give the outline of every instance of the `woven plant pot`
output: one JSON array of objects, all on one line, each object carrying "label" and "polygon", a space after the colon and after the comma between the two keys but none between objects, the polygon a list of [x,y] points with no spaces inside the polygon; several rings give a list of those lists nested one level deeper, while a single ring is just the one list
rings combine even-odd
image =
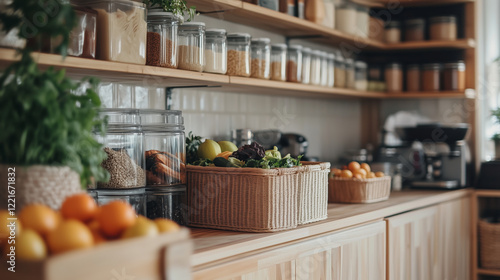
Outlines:
[{"label": "woven plant pot", "polygon": [[39,203],[46,205],[54,209],[58,210],[66,197],[82,191],[80,181],[79,175],[74,171],[68,167],[59,167],[39,165],[27,166],[29,167],[21,166],[0,165],[0,183],[3,187],[0,190],[1,207],[8,208],[8,178],[13,176],[8,174],[13,172],[10,168],[15,168],[15,184],[11,185],[15,187],[15,209],[19,210],[28,204]]},{"label": "woven plant pot", "polygon": [[385,176],[383,177],[367,179],[343,178],[335,177],[329,179],[329,202],[334,203],[372,203],[386,200],[389,198],[391,187],[391,176]]},{"label": "woven plant pot", "polygon": [[306,224],[326,219],[327,218],[328,202],[328,174],[330,171],[330,163],[326,162],[304,162],[303,160],[299,175],[298,200],[298,225]]},{"label": "woven plant pot", "polygon": [[491,223],[484,221],[479,221],[479,244],[480,260],[481,268],[492,269],[500,269],[500,223]]}]

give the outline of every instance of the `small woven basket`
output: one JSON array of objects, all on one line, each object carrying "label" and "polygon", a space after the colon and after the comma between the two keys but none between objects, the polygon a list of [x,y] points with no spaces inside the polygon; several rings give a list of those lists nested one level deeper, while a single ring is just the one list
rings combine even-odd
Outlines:
[{"label": "small woven basket", "polygon": [[[74,171],[68,167],[60,167],[39,165],[27,166],[18,166],[0,165],[0,181],[4,187],[0,188],[0,197],[1,201],[6,203],[0,203],[7,208],[7,200],[9,195],[7,186],[9,177],[15,177],[15,184],[11,185],[15,187],[15,206],[16,210],[21,209],[28,204],[39,203],[44,204],[56,210],[60,208],[66,197],[77,193],[82,192],[80,181],[80,176]],[[14,172],[8,168],[16,168]],[[16,175],[8,175],[13,173]]]},{"label": "small woven basket", "polygon": [[500,269],[500,223],[490,223],[486,221],[479,221],[479,241],[480,263],[482,268],[493,269]]},{"label": "small woven basket", "polygon": [[298,224],[298,192],[300,167],[270,169],[248,168],[234,168],[187,166],[188,182],[187,192],[188,200],[189,226],[250,232],[272,232],[296,228]]},{"label": "small woven basket", "polygon": [[330,163],[326,162],[318,163],[320,162],[303,162],[300,168],[298,194],[299,203],[298,212],[298,224],[300,225],[314,222],[326,219],[327,217],[328,203],[328,174],[330,171]]},{"label": "small woven basket", "polygon": [[391,176],[385,176],[383,177],[364,179],[333,177],[329,179],[329,188],[328,201],[332,203],[372,203],[386,200],[389,198],[391,186]]}]

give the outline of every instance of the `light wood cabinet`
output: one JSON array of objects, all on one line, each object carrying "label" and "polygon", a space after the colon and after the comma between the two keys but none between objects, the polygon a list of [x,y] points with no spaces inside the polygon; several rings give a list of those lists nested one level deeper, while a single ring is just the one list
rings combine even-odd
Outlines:
[{"label": "light wood cabinet", "polygon": [[342,279],[357,280],[386,280],[386,225],[384,221],[383,221],[329,234],[323,236],[265,252],[199,270],[194,272],[193,278],[199,280],[205,279],[242,280],[319,280],[338,280]]},{"label": "light wood cabinet", "polygon": [[445,280],[449,279],[460,280],[470,279],[471,275],[470,266],[471,233],[470,214],[470,198],[467,197],[399,215],[387,219],[388,251],[388,280]]}]

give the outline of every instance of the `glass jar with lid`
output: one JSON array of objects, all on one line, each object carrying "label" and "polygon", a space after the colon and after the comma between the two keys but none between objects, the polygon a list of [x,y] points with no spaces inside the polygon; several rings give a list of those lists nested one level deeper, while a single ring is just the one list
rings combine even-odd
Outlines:
[{"label": "glass jar with lid", "polygon": [[459,61],[457,62],[449,63],[445,63],[443,69],[443,90],[448,91],[465,91],[465,73],[466,67],[464,61]]},{"label": "glass jar with lid", "polygon": [[409,64],[406,69],[406,91],[411,92],[417,92],[421,90],[420,84],[421,82],[420,64]]},{"label": "glass jar with lid", "polygon": [[403,77],[402,64],[398,63],[393,62],[395,63],[390,63],[386,65],[385,70],[385,74],[386,88],[388,92],[401,92],[403,89]]},{"label": "glass jar with lid", "polygon": [[423,91],[439,91],[440,89],[441,79],[441,64],[439,63],[430,63],[426,64],[423,64],[422,69],[421,82]]},{"label": "glass jar with lid", "polygon": [[146,61],[146,65],[174,68],[178,68],[178,35],[179,17],[170,12],[164,12],[162,7],[157,9],[148,9],[148,16],[147,20],[148,24],[147,40]]},{"label": "glass jar with lid", "polygon": [[354,89],[362,91],[366,91],[368,87],[367,64],[366,62],[360,61],[355,61],[354,65],[355,67],[355,84]]},{"label": "glass jar with lid", "polygon": [[392,20],[388,22],[387,21],[385,28],[385,42],[390,44],[397,43],[401,42],[401,25],[399,21]]},{"label": "glass jar with lid", "polygon": [[404,25],[405,29],[404,38],[405,41],[424,41],[425,39],[425,19],[421,18],[415,18],[413,19],[409,19],[404,21]]},{"label": "glass jar with lid", "polygon": [[179,43],[179,47],[178,68],[181,69],[200,72],[203,71],[205,62],[205,23],[201,22],[186,22],[179,26],[178,37]]},{"label": "glass jar with lid", "polygon": [[454,16],[438,16],[436,17],[431,17],[429,20],[429,27],[430,25],[429,32],[430,40],[457,40],[457,18]]},{"label": "glass jar with lid", "polygon": [[255,38],[251,40],[251,77],[255,78],[264,79],[270,79],[270,65],[271,55],[270,38]]},{"label": "glass jar with lid", "polygon": [[347,2],[342,2],[335,7],[335,29],[350,34],[356,34],[357,30],[357,14],[356,5],[352,3],[345,1]]},{"label": "glass jar with lid", "polygon": [[345,61],[346,82],[345,88],[355,89],[355,71],[354,60],[351,58],[347,58]]},{"label": "glass jar with lid", "polygon": [[370,17],[369,13],[370,11],[369,7],[361,6],[363,5],[358,5],[356,9],[357,13],[356,12],[357,30],[357,35],[363,38],[368,38],[370,23]]},{"label": "glass jar with lid", "polygon": [[311,52],[311,65],[310,84],[315,85],[320,85],[321,83],[321,60],[322,54],[321,56],[321,51],[316,50]]},{"label": "glass jar with lid", "polygon": [[320,72],[321,76],[320,83],[321,86],[327,86],[328,84],[328,54],[325,52],[321,52],[321,68]]},{"label": "glass jar with lid", "polygon": [[309,48],[304,48],[302,52],[302,83],[305,84],[310,84],[311,80],[311,54],[312,50]]},{"label": "glass jar with lid", "polygon": [[186,185],[172,185],[174,186],[162,187],[146,187],[145,199],[147,214],[148,219],[165,218],[172,220],[181,225],[188,225],[187,200]]},{"label": "glass jar with lid", "polygon": [[205,48],[205,65],[204,72],[207,72],[221,74],[226,74],[227,70],[227,44],[226,29],[207,29],[205,35],[206,35]]},{"label": "glass jar with lid", "polygon": [[96,57],[102,60],[113,61],[145,65],[146,60],[147,29],[145,4],[136,1],[124,0],[97,0],[83,1],[81,0],[77,2],[81,3],[97,11],[97,16],[98,20],[96,32],[96,38],[98,43],[96,45]]},{"label": "glass jar with lid", "polygon": [[100,165],[110,173],[110,180],[107,182],[98,182],[95,186],[99,189],[128,189],[142,187],[146,186],[146,181],[145,164],[143,148],[143,131],[140,122],[140,116],[138,110],[134,109],[101,109],[100,116],[108,118],[108,130],[104,136],[97,132],[95,136],[98,142],[102,144],[107,155],[107,157]]},{"label": "glass jar with lid", "polygon": [[368,90],[371,91],[377,91],[381,92],[386,91],[386,85],[384,79],[384,73],[383,68],[381,65],[373,64],[369,66],[368,71]]},{"label": "glass jar with lid", "polygon": [[345,88],[346,86],[346,71],[345,60],[343,56],[342,56],[340,52],[337,52],[335,56],[335,69],[334,74],[335,72],[334,79],[334,87],[341,88]]},{"label": "glass jar with lid", "polygon": [[228,49],[228,66],[227,75],[249,77],[251,73],[250,66],[250,53],[251,35],[247,33],[231,33],[227,35]]},{"label": "glass jar with lid", "polygon": [[287,73],[287,81],[299,83],[302,82],[302,59],[303,61],[302,52],[302,46],[298,45],[291,45],[288,49],[288,57],[286,69]]},{"label": "glass jar with lid", "polygon": [[271,80],[282,81],[286,81],[286,75],[287,53],[287,44],[271,44]]},{"label": "glass jar with lid", "polygon": [[328,53],[330,54],[327,54],[328,63],[327,80],[327,85],[328,87],[332,87],[334,86],[335,72],[335,55],[332,53]]},{"label": "glass jar with lid", "polygon": [[88,193],[92,196],[98,205],[101,206],[107,204],[112,201],[119,200],[129,203],[133,207],[135,211],[138,215],[147,216],[146,206],[145,193],[145,189],[143,186],[142,188],[124,189],[120,190],[102,189],[88,189]]}]

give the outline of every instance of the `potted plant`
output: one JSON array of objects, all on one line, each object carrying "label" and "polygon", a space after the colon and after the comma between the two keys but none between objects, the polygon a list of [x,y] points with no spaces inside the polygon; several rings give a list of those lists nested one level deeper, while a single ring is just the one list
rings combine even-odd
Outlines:
[{"label": "potted plant", "polygon": [[[89,78],[77,83],[66,77],[64,70],[56,70],[52,68],[43,71],[39,69],[29,48],[17,50],[21,59],[6,68],[0,78],[0,119],[2,120],[0,128],[0,175],[2,187],[0,191],[0,200],[7,202],[7,195],[15,193],[15,208],[19,209],[27,204],[37,202],[43,203],[57,209],[66,196],[78,192],[92,180],[107,180],[108,173],[99,165],[106,156],[101,146],[92,136],[95,129],[104,132],[105,124],[104,120],[98,118],[98,111],[100,100],[94,89],[97,84],[95,79]],[[14,28],[21,30],[18,36],[39,43],[42,38],[59,37],[61,42],[57,48],[64,56],[70,33],[76,22],[73,10],[70,5],[54,1],[14,0],[9,6],[10,12],[0,11],[0,20],[3,29],[7,32]],[[28,21],[40,15],[41,5],[45,4],[59,4],[46,19],[45,25],[37,26],[33,32],[26,32],[34,24]],[[88,84],[88,89],[78,93],[84,83]],[[10,186],[16,188],[7,188],[8,182],[13,182]]]},{"label": "potted plant", "polygon": [[179,17],[182,22],[187,13],[187,21],[193,20],[196,13],[196,9],[194,6],[188,7],[186,0],[142,0],[145,4],[152,8],[163,8],[165,12],[170,12]]},{"label": "potted plant", "polygon": [[[500,133],[495,133],[492,137],[491,139],[494,141],[495,147],[495,157],[496,159],[500,159]],[[492,115],[494,118],[496,123],[500,124],[500,108],[498,108],[492,111]]]}]

